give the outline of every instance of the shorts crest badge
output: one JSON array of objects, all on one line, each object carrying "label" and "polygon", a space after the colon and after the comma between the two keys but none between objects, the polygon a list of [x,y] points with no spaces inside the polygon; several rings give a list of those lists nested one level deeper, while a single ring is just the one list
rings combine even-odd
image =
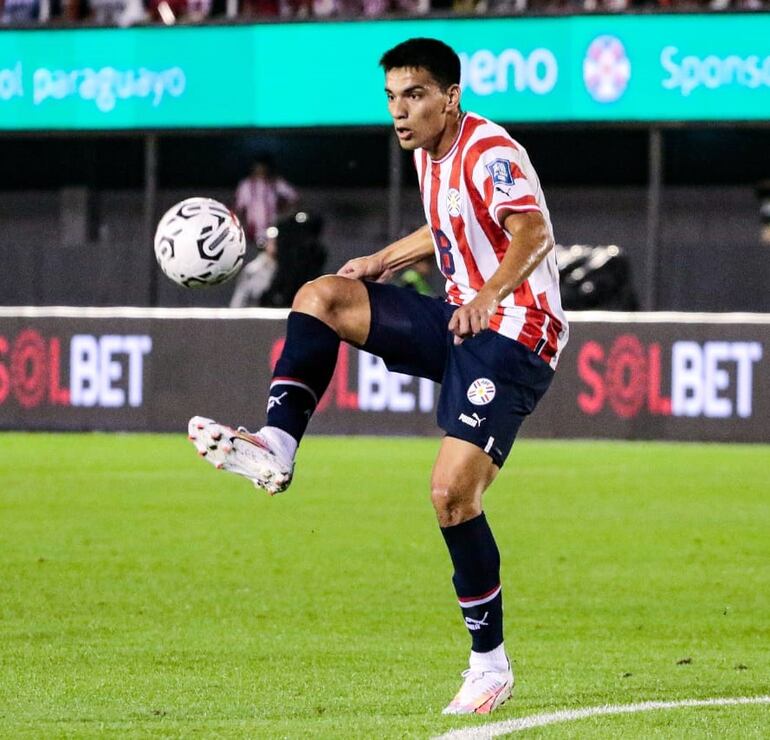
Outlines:
[{"label": "shorts crest badge", "polygon": [[496,394],[496,388],[494,382],[487,378],[478,378],[469,385],[467,392],[467,398],[472,405],[479,406],[486,405],[492,401]]},{"label": "shorts crest badge", "polygon": [[514,184],[514,180],[511,169],[511,163],[507,160],[498,158],[485,166],[495,185],[505,185],[509,186]]}]

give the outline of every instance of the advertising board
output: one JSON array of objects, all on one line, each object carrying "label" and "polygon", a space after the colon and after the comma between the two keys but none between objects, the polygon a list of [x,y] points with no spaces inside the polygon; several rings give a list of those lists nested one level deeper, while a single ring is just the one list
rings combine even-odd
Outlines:
[{"label": "advertising board", "polygon": [[463,64],[464,107],[503,123],[528,122],[770,121],[770,14],[651,15],[537,18],[453,19],[120,29],[6,30],[0,33],[0,130],[69,130],[252,127],[261,128],[376,125],[388,124],[379,59],[384,50],[414,35],[440,38],[457,49]]},{"label": "advertising board", "polygon": [[[236,424],[258,426],[264,417],[270,371],[283,345],[284,315],[280,310],[268,315],[257,310],[199,312],[194,319],[186,309],[137,309],[134,316],[85,314],[51,315],[51,308],[13,317],[9,308],[0,315],[0,429],[184,431],[189,417],[197,414]],[[578,438],[659,439],[770,442],[770,317],[753,315],[750,320],[690,316],[686,321],[640,319],[629,313],[625,321],[572,317],[571,341],[563,355],[551,390],[523,428],[523,435],[547,438]],[[429,381],[387,371],[380,359],[342,344],[335,375],[310,425],[310,433],[337,434],[434,435],[438,387]]]}]

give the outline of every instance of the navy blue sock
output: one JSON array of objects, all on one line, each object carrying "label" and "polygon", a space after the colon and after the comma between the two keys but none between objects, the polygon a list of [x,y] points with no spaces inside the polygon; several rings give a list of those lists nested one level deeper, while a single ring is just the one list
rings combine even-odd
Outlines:
[{"label": "navy blue sock", "polygon": [[441,528],[454,568],[453,582],[460,604],[464,620],[472,639],[472,649],[476,652],[488,652],[499,646],[503,641],[502,595],[500,581],[500,558],[498,549],[484,513],[477,517],[455,526]]},{"label": "navy blue sock", "polygon": [[267,425],[277,427],[287,432],[299,442],[305,431],[310,418],[329,383],[335,368],[340,341],[337,333],[321,320],[308,314],[294,311],[289,314],[287,322],[286,339],[282,353],[276,365],[270,387],[267,409]]}]

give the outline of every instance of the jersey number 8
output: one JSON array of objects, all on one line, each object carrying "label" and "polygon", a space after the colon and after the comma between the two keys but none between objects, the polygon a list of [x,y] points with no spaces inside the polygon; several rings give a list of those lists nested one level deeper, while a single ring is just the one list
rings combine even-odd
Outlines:
[{"label": "jersey number 8", "polygon": [[451,252],[451,243],[445,233],[439,229],[433,229],[434,240],[439,253],[439,263],[441,272],[445,277],[449,277],[455,273],[455,266],[453,256]]}]

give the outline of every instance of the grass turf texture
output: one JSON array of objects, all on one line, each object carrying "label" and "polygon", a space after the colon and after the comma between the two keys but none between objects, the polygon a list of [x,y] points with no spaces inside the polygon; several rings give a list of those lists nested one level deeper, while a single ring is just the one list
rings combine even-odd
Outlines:
[{"label": "grass turf texture", "polygon": [[[770,493],[768,489],[769,447],[521,441],[487,497],[486,508],[503,556],[507,639],[518,677],[514,699],[489,719],[442,717],[439,712],[457,690],[469,643],[453,598],[448,558],[433,518],[426,487],[437,440],[308,438],[300,453],[297,477],[290,491],[271,500],[246,482],[199,462],[183,436],[1,434],[0,444],[0,735],[10,737],[152,736],[157,737],[427,737],[455,728],[564,708],[658,700],[770,694]],[[526,737],[767,736],[770,706],[681,710],[591,719],[521,733]]]}]

